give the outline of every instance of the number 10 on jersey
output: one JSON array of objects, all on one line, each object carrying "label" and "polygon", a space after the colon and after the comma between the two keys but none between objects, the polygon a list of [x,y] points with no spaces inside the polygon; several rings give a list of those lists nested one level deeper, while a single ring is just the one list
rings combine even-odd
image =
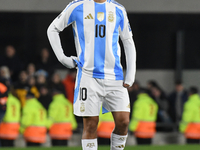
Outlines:
[{"label": "number 10 on jersey", "polygon": [[95,31],[95,37],[97,37],[104,38],[106,33],[106,26],[104,25],[98,25],[97,23]]}]

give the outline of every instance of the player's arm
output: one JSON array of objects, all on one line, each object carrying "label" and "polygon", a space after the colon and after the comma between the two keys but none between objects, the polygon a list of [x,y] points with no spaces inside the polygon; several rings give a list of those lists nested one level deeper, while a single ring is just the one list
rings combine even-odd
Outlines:
[{"label": "player's arm", "polygon": [[70,8],[66,7],[64,11],[56,18],[54,20],[50,25],[48,28],[47,33],[49,41],[56,56],[59,61],[60,62],[65,66],[68,68],[74,68],[76,65],[72,57],[68,57],[65,55],[62,47],[61,44],[59,33],[62,31],[73,22],[73,18],[71,13],[72,13],[73,8],[69,7]]},{"label": "player's arm", "polygon": [[126,74],[124,82],[125,86],[127,85],[128,87],[131,86],[132,86],[133,82],[134,84],[136,69],[136,54],[135,45],[132,38],[130,38],[132,39],[122,40],[124,47],[126,59],[126,65],[127,67]]},{"label": "player's arm", "polygon": [[128,19],[126,12],[124,12],[122,22],[120,28],[120,37],[122,41],[124,48],[126,59],[126,65],[127,67],[126,74],[124,82],[124,87],[127,87],[132,86],[135,80],[136,66],[136,50],[134,42],[132,37],[132,33]]}]

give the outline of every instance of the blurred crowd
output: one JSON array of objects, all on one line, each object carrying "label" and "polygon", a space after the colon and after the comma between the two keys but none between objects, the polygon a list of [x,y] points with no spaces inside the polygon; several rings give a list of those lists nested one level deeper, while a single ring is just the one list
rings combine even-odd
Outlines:
[{"label": "blurred crowd", "polygon": [[[149,80],[147,83],[146,87],[141,87],[138,81],[136,81],[133,85],[133,86],[128,89],[132,105],[133,107],[133,103],[137,100],[138,91],[139,92],[141,88],[146,88],[146,93],[148,93],[153,100],[158,104],[158,110],[157,119],[156,121],[158,125],[157,126],[157,131],[166,131],[164,132],[173,131],[178,131],[178,126],[180,121],[182,117],[183,108],[184,104],[188,99],[189,94],[187,90],[184,87],[181,81],[176,81],[174,87],[174,91],[168,94],[165,92],[155,80]],[[169,126],[164,126],[164,124],[166,124]],[[170,124],[172,125],[174,126],[170,126]]]},{"label": "blurred crowd", "polygon": [[[8,129],[11,125],[15,130],[19,131],[23,134],[28,146],[37,146],[45,142],[44,136],[46,135],[47,129],[52,140],[52,145],[67,145],[67,141],[71,136],[73,132],[81,132],[82,124],[82,119],[78,117],[73,116],[72,108],[76,74],[76,69],[68,70],[68,73],[64,79],[61,78],[58,72],[54,72],[55,69],[49,58],[51,57],[47,48],[41,49],[41,57],[34,63],[30,62],[26,64],[21,61],[17,55],[14,46],[8,45],[5,49],[4,55],[0,56],[0,81],[8,87],[8,96],[7,107],[4,118],[0,126],[0,137],[2,146],[13,146],[13,142],[19,133],[6,133],[4,128]],[[132,112],[140,108],[136,108],[136,101],[138,101],[140,93],[146,93],[140,96],[145,97],[146,103],[151,103],[150,113],[155,114],[151,119],[156,123],[156,131],[166,132],[179,131],[179,123],[181,122],[185,104],[189,97],[189,92],[184,87],[181,81],[176,81],[171,93],[167,94],[155,80],[149,80],[146,87],[141,87],[138,81],[135,81],[132,87],[128,88],[130,99],[131,114],[130,119],[133,120],[135,116],[136,112]],[[100,117],[100,121],[102,126],[99,130],[99,141],[103,144],[108,143],[109,135],[104,133],[112,131],[114,127],[112,115],[108,114],[107,116]],[[136,120],[133,124],[138,126],[138,122]],[[113,122],[108,124],[103,124],[103,122]],[[111,128],[104,131],[106,126]],[[106,142],[101,140],[101,138],[107,139]],[[38,135],[37,133],[33,131],[38,131]],[[140,138],[138,142],[142,141]],[[149,125],[153,127],[153,124]],[[139,106],[144,104],[141,103]],[[149,139],[151,139],[153,134]]]},{"label": "blurred crowd", "polygon": [[[27,146],[37,146],[45,142],[45,138],[47,129],[52,139],[52,145],[67,145],[67,140],[71,137],[73,129],[78,132],[82,125],[82,119],[73,115],[72,107],[76,73],[76,69],[69,70],[65,78],[61,79],[59,73],[55,72],[55,64],[51,63],[49,50],[45,48],[41,50],[41,57],[35,62],[24,63],[19,58],[14,47],[9,44],[5,49],[4,55],[0,56],[0,83],[6,84],[7,90],[7,103],[4,107],[5,112],[0,111],[0,115],[5,115],[0,125],[0,142],[1,146],[13,146],[15,140],[20,132],[22,133],[27,143]],[[0,102],[3,96],[0,93]],[[78,121],[79,126],[76,126]]]}]

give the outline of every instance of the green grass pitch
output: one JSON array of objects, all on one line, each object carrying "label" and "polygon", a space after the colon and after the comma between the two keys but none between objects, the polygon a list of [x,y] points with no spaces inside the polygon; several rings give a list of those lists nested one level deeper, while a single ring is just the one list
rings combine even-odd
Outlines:
[{"label": "green grass pitch", "polygon": [[[167,145],[165,146],[128,146],[123,150],[200,150],[200,145]],[[33,147],[31,148],[0,148],[2,150],[82,150],[82,148],[80,147],[52,147],[48,148],[44,147],[37,147],[33,148]],[[98,150],[110,150],[109,146],[99,146]]]}]

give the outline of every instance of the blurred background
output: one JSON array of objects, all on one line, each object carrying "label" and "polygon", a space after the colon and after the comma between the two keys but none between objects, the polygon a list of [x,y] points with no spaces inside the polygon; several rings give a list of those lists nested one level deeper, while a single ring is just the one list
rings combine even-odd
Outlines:
[{"label": "blurred background", "polygon": [[[174,107],[172,95],[180,90],[185,92],[192,86],[200,88],[200,33],[200,0],[118,0],[118,2],[124,5],[127,10],[129,19],[131,26],[136,47],[137,55],[137,61],[136,86],[147,88],[150,83],[155,83],[158,91],[149,89],[154,98],[162,99],[160,105],[167,106],[161,109],[168,115],[163,119],[157,120],[157,133],[152,144],[184,144],[185,142],[183,135],[179,134],[178,127],[181,117],[176,114],[178,108]],[[72,102],[70,93],[70,89],[73,89],[74,77],[73,72],[63,67],[57,60],[50,46],[46,33],[48,27],[55,17],[63,10],[70,0],[15,0],[0,0],[0,67],[8,67],[9,76],[9,83],[13,90],[19,89],[19,84],[26,83],[29,87],[36,86],[39,93],[44,92],[43,88],[49,87],[58,83],[63,83],[63,92],[68,99]],[[70,26],[60,34],[64,51],[67,56],[76,55],[76,52],[74,44],[72,28]],[[78,124],[78,128],[75,133],[74,139],[80,138],[82,124],[80,118],[76,118]],[[129,89],[130,98],[132,96],[132,108],[136,95],[137,87],[133,87]],[[15,146],[25,146],[22,136],[16,140]],[[47,110],[51,100],[43,100],[42,98],[41,102]],[[134,136],[129,136],[128,145],[135,144]],[[122,55],[121,62],[126,69],[124,54],[122,50]],[[72,84],[68,84],[67,77],[71,75]],[[80,145],[75,141],[71,140],[71,145]],[[5,76],[5,72],[1,74],[2,78]],[[33,84],[30,77],[34,77]],[[182,113],[183,104],[180,104]],[[160,94],[164,93],[164,99]],[[45,146],[51,146],[47,142]],[[24,105],[22,101],[20,99],[21,105]]]}]

